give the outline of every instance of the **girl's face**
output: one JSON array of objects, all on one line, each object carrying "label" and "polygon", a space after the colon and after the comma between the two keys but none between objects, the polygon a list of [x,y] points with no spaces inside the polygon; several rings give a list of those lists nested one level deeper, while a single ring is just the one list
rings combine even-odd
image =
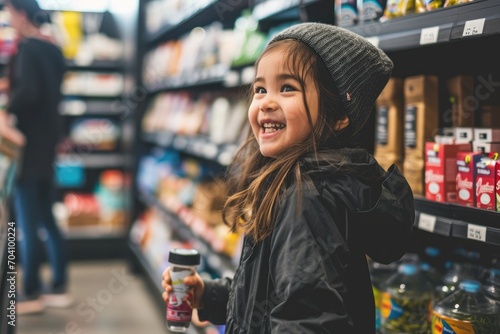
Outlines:
[{"label": "girl's face", "polygon": [[305,95],[310,112],[313,125],[317,122],[319,100],[317,88],[309,74],[304,83],[305,91],[303,91],[297,76],[290,71],[285,60],[287,55],[283,52],[283,47],[280,47],[263,56],[259,62],[253,86],[253,98],[248,112],[248,116],[254,136],[259,144],[261,154],[267,157],[275,157],[285,150],[302,143],[311,135],[312,131],[304,102]]}]

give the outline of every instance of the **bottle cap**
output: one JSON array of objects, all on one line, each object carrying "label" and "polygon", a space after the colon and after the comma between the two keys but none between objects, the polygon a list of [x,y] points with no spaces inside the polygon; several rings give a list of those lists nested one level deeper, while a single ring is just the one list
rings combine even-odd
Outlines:
[{"label": "bottle cap", "polygon": [[192,266],[196,266],[200,264],[200,255],[198,251],[194,249],[188,249],[179,248],[170,250],[169,255],[169,262],[173,264],[182,265]]},{"label": "bottle cap", "polygon": [[406,264],[401,264],[398,269],[399,272],[404,274],[405,275],[413,275],[417,272],[417,268],[414,264],[404,263]]},{"label": "bottle cap", "polygon": [[480,283],[478,281],[474,280],[465,280],[461,282],[460,281],[459,287],[463,290],[467,292],[476,293],[478,292],[480,287]]}]

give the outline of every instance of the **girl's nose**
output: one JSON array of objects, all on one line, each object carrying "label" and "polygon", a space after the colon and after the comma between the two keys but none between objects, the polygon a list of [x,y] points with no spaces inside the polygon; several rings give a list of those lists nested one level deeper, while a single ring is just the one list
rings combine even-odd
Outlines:
[{"label": "girl's nose", "polygon": [[261,100],[260,106],[260,110],[266,112],[273,111],[277,109],[278,108],[278,104],[273,97],[269,94],[267,94],[265,98]]}]

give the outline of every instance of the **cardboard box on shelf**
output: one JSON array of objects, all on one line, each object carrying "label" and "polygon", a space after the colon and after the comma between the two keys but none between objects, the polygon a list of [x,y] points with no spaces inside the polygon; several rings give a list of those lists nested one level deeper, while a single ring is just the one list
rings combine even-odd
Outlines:
[{"label": "cardboard box on shelf", "polygon": [[480,127],[487,128],[500,128],[500,105],[483,105],[480,109]]},{"label": "cardboard box on shelf", "polygon": [[404,82],[405,112],[405,130],[404,137],[405,149],[403,169],[406,177],[415,195],[424,195],[424,153],[426,141],[432,141],[435,135],[439,133],[439,113],[438,90],[438,77],[429,75],[420,75],[406,78]]},{"label": "cardboard box on shelf", "polygon": [[456,162],[457,153],[461,151],[470,152],[470,144],[439,144],[432,142],[427,142],[425,152],[425,198],[439,202],[448,202],[452,203],[456,202],[456,177],[457,173]]},{"label": "cardboard box on shelf", "polygon": [[476,128],[474,131],[474,141],[491,142],[500,142],[500,128]]},{"label": "cardboard box on shelf", "polygon": [[476,207],[488,210],[496,210],[497,205],[496,200],[496,172],[498,161],[487,157],[483,157],[475,164],[476,172],[476,178],[475,182],[476,186]]},{"label": "cardboard box on shelf", "polygon": [[486,154],[495,153],[500,153],[500,142],[491,142],[473,141],[472,144],[472,150],[474,151],[478,151],[482,152]]},{"label": "cardboard box on shelf", "polygon": [[451,122],[453,127],[475,127],[475,115],[474,104],[468,101],[471,97],[474,98],[474,80],[473,76],[467,75],[458,75],[447,80],[446,82],[447,92],[450,98],[451,106]]},{"label": "cardboard box on shelf", "polygon": [[456,181],[457,203],[466,206],[475,207],[476,203],[475,193],[476,168],[475,167],[476,163],[484,156],[481,152],[475,152],[458,152],[456,156],[457,172]]},{"label": "cardboard box on shelf", "polygon": [[375,158],[381,165],[385,169],[389,168],[392,164],[396,164],[399,169],[403,171],[404,141],[403,133],[404,121],[404,92],[403,79],[392,77],[388,82],[376,102],[377,113],[376,116]]}]

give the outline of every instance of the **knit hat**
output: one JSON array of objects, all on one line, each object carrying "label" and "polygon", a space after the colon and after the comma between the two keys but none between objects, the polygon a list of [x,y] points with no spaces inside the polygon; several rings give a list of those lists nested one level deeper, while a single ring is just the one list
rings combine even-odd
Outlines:
[{"label": "knit hat", "polygon": [[360,130],[367,120],[379,95],[389,80],[393,67],[393,63],[384,52],[360,36],[343,28],[331,25],[319,23],[301,23],[286,29],[274,37],[269,44],[286,39],[294,39],[304,43],[314,50],[324,62],[329,71],[349,117],[349,124],[354,134]]}]

